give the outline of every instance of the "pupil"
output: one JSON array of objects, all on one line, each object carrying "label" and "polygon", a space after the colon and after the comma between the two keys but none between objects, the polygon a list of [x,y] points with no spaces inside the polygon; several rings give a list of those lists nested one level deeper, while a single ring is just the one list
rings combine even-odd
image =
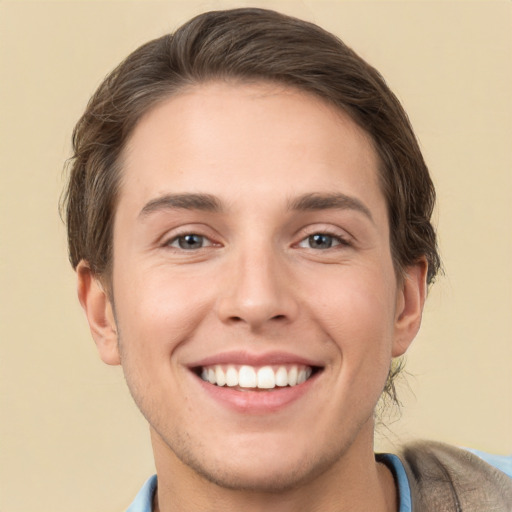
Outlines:
[{"label": "pupil", "polygon": [[311,235],[309,238],[310,244],[312,248],[330,248],[332,245],[332,237],[328,235],[318,234],[314,234],[316,235]]},{"label": "pupil", "polygon": [[181,237],[180,236],[179,243],[180,248],[185,249],[192,249],[201,248],[202,246],[202,237],[198,235],[193,234],[189,234]]}]

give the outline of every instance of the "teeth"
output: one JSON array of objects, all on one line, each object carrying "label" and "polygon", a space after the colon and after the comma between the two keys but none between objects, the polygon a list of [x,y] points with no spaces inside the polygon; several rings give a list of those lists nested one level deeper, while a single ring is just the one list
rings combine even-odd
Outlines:
[{"label": "teeth", "polygon": [[261,368],[257,371],[257,387],[263,389],[271,389],[275,387],[275,374],[270,366],[266,366]]},{"label": "teeth", "polygon": [[281,366],[277,371],[275,375],[275,382],[276,386],[283,387],[288,385],[288,373],[285,367]]},{"label": "teeth", "polygon": [[215,385],[220,386],[266,389],[272,389],[276,387],[294,386],[304,382],[312,375],[312,368],[301,365],[295,365],[265,366],[257,368],[246,365],[239,366],[231,365],[215,365],[202,368],[201,377],[203,380]]},{"label": "teeth", "polygon": [[228,366],[226,373],[226,385],[230,387],[238,386],[239,380],[239,375],[237,370],[232,366]]},{"label": "teeth", "polygon": [[226,379],[225,374],[221,367],[219,366],[218,365],[215,369],[215,374],[216,382],[218,386],[224,386],[226,383]]},{"label": "teeth", "polygon": [[256,373],[254,368],[250,366],[242,366],[239,371],[239,387],[252,388],[256,387],[257,383],[257,378]]},{"label": "teeth", "polygon": [[292,366],[288,373],[288,385],[293,386],[297,385],[298,370],[296,366]]}]

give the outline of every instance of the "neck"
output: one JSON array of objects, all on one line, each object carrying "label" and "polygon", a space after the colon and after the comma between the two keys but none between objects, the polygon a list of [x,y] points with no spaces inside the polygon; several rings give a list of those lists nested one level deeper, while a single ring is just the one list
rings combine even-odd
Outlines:
[{"label": "neck", "polygon": [[361,443],[356,440],[343,456],[331,466],[305,482],[299,483],[291,488],[275,491],[232,489],[222,487],[203,477],[181,462],[156,433],[152,432],[152,438],[158,477],[158,487],[154,502],[154,512],[197,512],[207,510],[222,510],[228,512],[243,510],[247,512],[349,512],[365,511],[382,512],[396,512],[398,508],[397,490],[391,471],[384,465],[376,462],[373,451],[373,443],[369,443],[370,449],[361,450],[357,445]]}]

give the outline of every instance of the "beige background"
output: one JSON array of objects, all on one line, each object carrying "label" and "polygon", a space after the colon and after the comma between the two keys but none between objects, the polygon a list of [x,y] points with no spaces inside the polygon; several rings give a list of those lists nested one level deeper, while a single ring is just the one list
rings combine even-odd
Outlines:
[{"label": "beige background", "polygon": [[[62,165],[68,155],[71,129],[100,80],[120,59],[143,42],[175,28],[192,15],[211,8],[241,6],[248,2],[176,1],[49,2],[0,1],[0,312],[0,512],[120,511],[125,508],[153,468],[146,425],[130,400],[120,370],[101,364],[75,297],[74,275],[67,262],[64,230],[56,211],[62,183]],[[254,5],[268,6],[312,20],[337,33],[382,72],[410,114],[438,189],[440,245],[447,273],[431,291],[422,329],[409,356],[407,383],[400,388],[404,405],[402,419],[379,430],[378,445],[383,450],[402,438],[427,437],[495,452],[512,453],[512,183],[512,76],[511,1],[374,1],[339,1],[250,2]]]}]

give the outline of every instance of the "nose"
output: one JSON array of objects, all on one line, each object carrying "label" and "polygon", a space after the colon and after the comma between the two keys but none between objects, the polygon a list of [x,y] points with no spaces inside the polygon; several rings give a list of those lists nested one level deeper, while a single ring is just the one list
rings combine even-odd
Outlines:
[{"label": "nose", "polygon": [[227,270],[221,281],[222,290],[217,300],[217,313],[222,323],[243,324],[253,331],[257,331],[267,326],[274,326],[291,322],[298,316],[299,308],[293,279],[284,262],[274,255],[264,251],[252,251],[251,254],[241,255],[226,265]]}]

